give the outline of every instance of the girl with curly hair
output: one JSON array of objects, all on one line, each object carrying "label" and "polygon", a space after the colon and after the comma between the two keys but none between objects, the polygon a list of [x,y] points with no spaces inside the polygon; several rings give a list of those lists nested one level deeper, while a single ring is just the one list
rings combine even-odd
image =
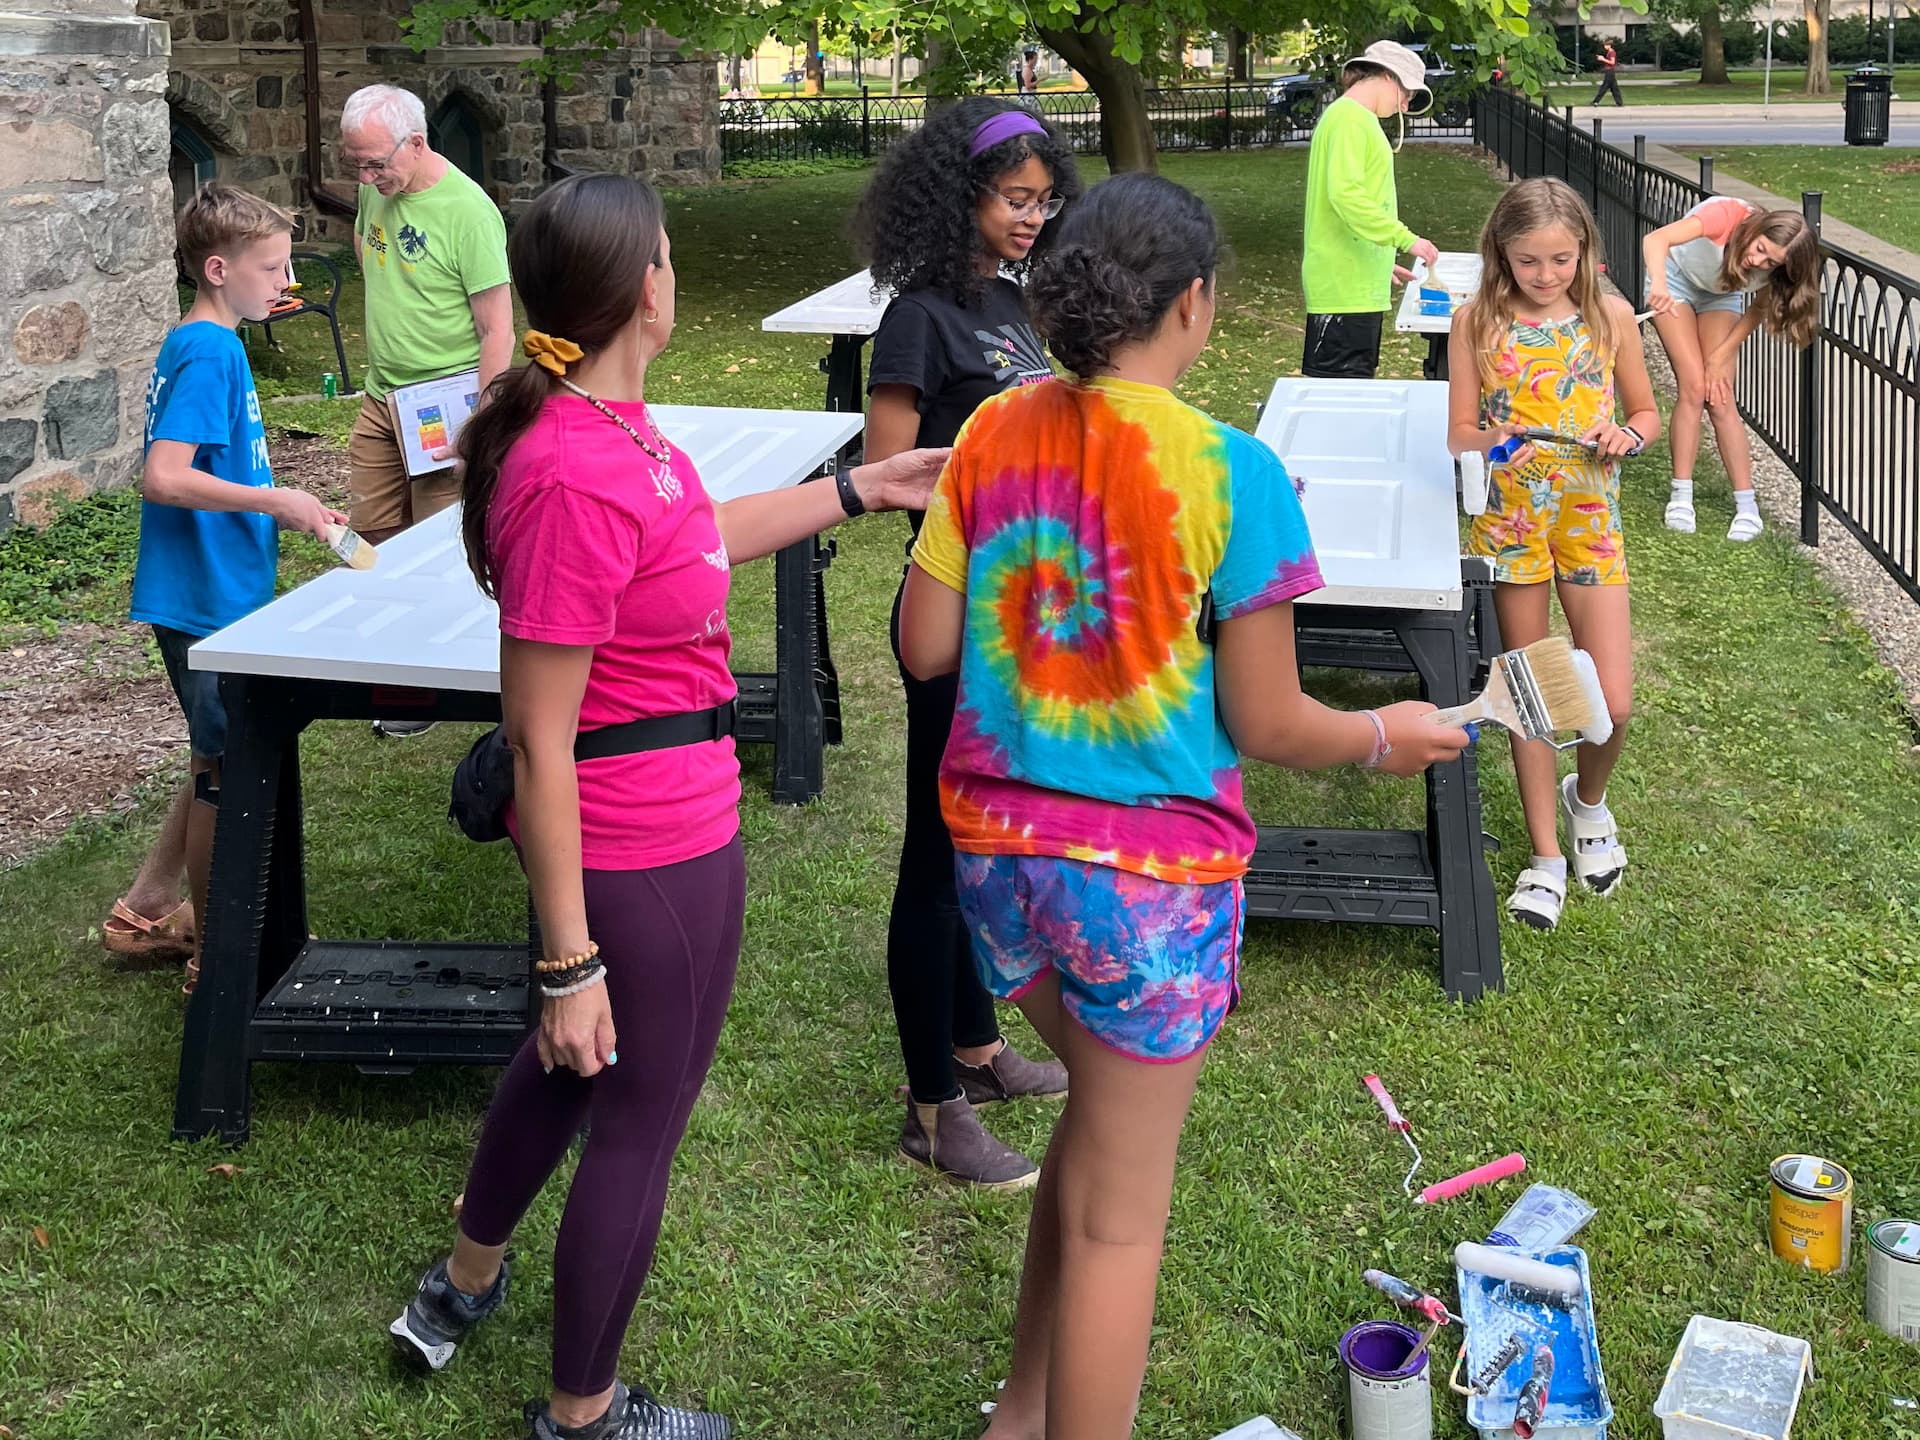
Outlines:
[{"label": "girl with curly hair", "polygon": [[[872,463],[916,447],[949,446],[980,402],[1005,389],[1051,378],[1052,368],[1032,327],[1019,281],[1047,246],[1053,220],[1082,190],[1071,152],[1045,122],[1002,100],[976,96],[944,108],[887,153],[858,210],[855,229],[877,285],[896,291],[872,343],[865,456]],[[989,1134],[972,1107],[1027,1096],[1059,1096],[1067,1088],[1064,1067],[1023,1058],[1001,1037],[990,998],[975,975],[955,893],[953,848],[939,807],[938,770],[952,723],[957,685],[951,674],[922,681],[901,669],[907,704],[906,824],[888,934],[888,979],[909,1086],[900,1150],[906,1158],[962,1183],[998,1189],[1025,1188],[1038,1176],[1033,1161]],[[891,636],[899,656],[899,601],[896,597]]]},{"label": "girl with curly hair", "polygon": [[1235,1001],[1246,874],[1257,834],[1242,799],[1242,756],[1303,769],[1358,763],[1407,777],[1468,744],[1465,731],[1433,723],[1423,701],[1358,714],[1328,709],[1299,691],[1291,601],[1323,583],[1294,484],[1268,447],[1182,403],[1171,390],[1208,344],[1219,241],[1211,212],[1191,193],[1157,176],[1123,175],[1093,189],[1029,282],[1037,327],[1074,376],[986,400],[953,449],[914,549],[899,631],[906,666],[919,677],[957,676],[958,708],[940,776],[941,797],[958,855],[958,890],[982,978],[1064,1058],[1073,1085],[1045,1158],[1031,1217],[1009,1377],[987,1433],[991,1440],[1109,1440],[1129,1434],[1143,1378],[1180,1135],[1208,1045]]},{"label": "girl with curly hair", "polygon": [[1533,852],[1506,907],[1513,919],[1537,929],[1554,929],[1565,901],[1569,860],[1560,849],[1557,818],[1565,816],[1574,873],[1590,892],[1611,894],[1628,863],[1605,791],[1620,754],[1632,700],[1630,612],[1619,501],[1619,461],[1658,437],[1659,417],[1631,304],[1601,288],[1600,241],[1593,216],[1575,190],[1557,179],[1533,179],[1510,187],[1496,203],[1479,240],[1484,275],[1478,295],[1454,319],[1450,341],[1450,450],[1489,452],[1505,442],[1525,441],[1493,470],[1489,505],[1473,522],[1467,551],[1492,561],[1502,644],[1523,647],[1549,634],[1549,582],[1554,582],[1575,644],[1591,654],[1612,718],[1613,734],[1605,744],[1579,746],[1577,771],[1555,792],[1555,751],[1543,741],[1512,740],[1515,770]]},{"label": "girl with curly hair", "polygon": [[1696,528],[1692,475],[1702,433],[1702,409],[1711,420],[1737,508],[1726,539],[1746,543],[1765,528],[1753,488],[1749,441],[1733,395],[1739,350],[1748,336],[1763,326],[1798,348],[1808,345],[1819,324],[1820,266],[1818,240],[1802,214],[1791,210],[1767,211],[1735,197],[1715,197],[1702,201],[1677,222],[1651,232],[1643,243],[1648,289],[1646,303],[1675,372],[1678,396],[1672,418],[1673,479],[1664,518],[1667,528],[1690,535]]}]

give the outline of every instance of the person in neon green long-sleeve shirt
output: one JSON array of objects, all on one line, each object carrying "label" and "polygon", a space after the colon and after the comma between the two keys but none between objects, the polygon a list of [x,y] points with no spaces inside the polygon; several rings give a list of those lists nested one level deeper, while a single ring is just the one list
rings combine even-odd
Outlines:
[{"label": "person in neon green long-sleeve shirt", "polygon": [[[1438,249],[1398,220],[1393,153],[1379,122],[1386,117],[1423,112],[1432,102],[1421,59],[1403,45],[1381,40],[1347,63],[1342,74],[1343,94],[1325,112],[1314,131],[1309,154],[1302,277],[1308,315],[1302,374],[1325,378],[1372,378],[1378,369],[1382,324],[1396,272],[1395,253],[1406,252],[1433,265]],[[1420,109],[1409,112],[1417,97]]]}]

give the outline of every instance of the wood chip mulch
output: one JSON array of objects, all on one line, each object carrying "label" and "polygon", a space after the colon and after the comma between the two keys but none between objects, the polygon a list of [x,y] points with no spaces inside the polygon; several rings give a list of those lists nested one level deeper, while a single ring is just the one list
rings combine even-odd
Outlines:
[{"label": "wood chip mulch", "polygon": [[[0,711],[8,720],[0,730],[0,869],[12,867],[56,842],[77,821],[127,813],[137,805],[141,787],[171,767],[185,776],[187,728],[145,625],[65,625],[52,638],[19,634],[0,641]],[[276,483],[303,488],[342,509],[346,491],[346,453],[328,440],[288,436],[271,445]]]}]

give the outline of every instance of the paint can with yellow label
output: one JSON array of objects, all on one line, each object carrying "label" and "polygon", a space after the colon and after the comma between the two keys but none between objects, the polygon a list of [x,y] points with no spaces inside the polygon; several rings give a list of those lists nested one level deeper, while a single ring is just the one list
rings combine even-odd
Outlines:
[{"label": "paint can with yellow label", "polygon": [[1786,1155],[1774,1161],[1771,1167],[1770,1239],[1773,1252],[1783,1260],[1823,1274],[1838,1275],[1846,1271],[1850,1257],[1854,1180],[1844,1167],[1816,1155]]}]

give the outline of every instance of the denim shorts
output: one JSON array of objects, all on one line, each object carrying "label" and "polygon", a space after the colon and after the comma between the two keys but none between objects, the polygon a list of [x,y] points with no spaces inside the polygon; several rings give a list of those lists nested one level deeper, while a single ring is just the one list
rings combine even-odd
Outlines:
[{"label": "denim shorts", "polygon": [[1692,308],[1696,315],[1713,311],[1726,311],[1737,315],[1743,313],[1746,307],[1746,295],[1742,292],[1718,292],[1699,289],[1670,258],[1664,271],[1668,291],[1674,300]]},{"label": "denim shorts", "polygon": [[218,675],[210,671],[189,669],[188,649],[203,637],[156,625],[152,628],[172,687],[187,720],[191,752],[195,757],[218,760],[224,753],[228,720],[220,694]]},{"label": "denim shorts", "polygon": [[1064,1009],[1093,1037],[1120,1054],[1148,1063],[1174,1063],[1190,1058],[1209,1043],[1238,999],[1237,968],[1244,917],[1243,885],[1238,880],[1199,885],[1169,882],[1099,864],[1041,856],[960,854],[955,855],[959,906],[972,934],[975,963],[985,988],[1002,1000],[1018,1000],[1051,972],[1058,973]]}]

